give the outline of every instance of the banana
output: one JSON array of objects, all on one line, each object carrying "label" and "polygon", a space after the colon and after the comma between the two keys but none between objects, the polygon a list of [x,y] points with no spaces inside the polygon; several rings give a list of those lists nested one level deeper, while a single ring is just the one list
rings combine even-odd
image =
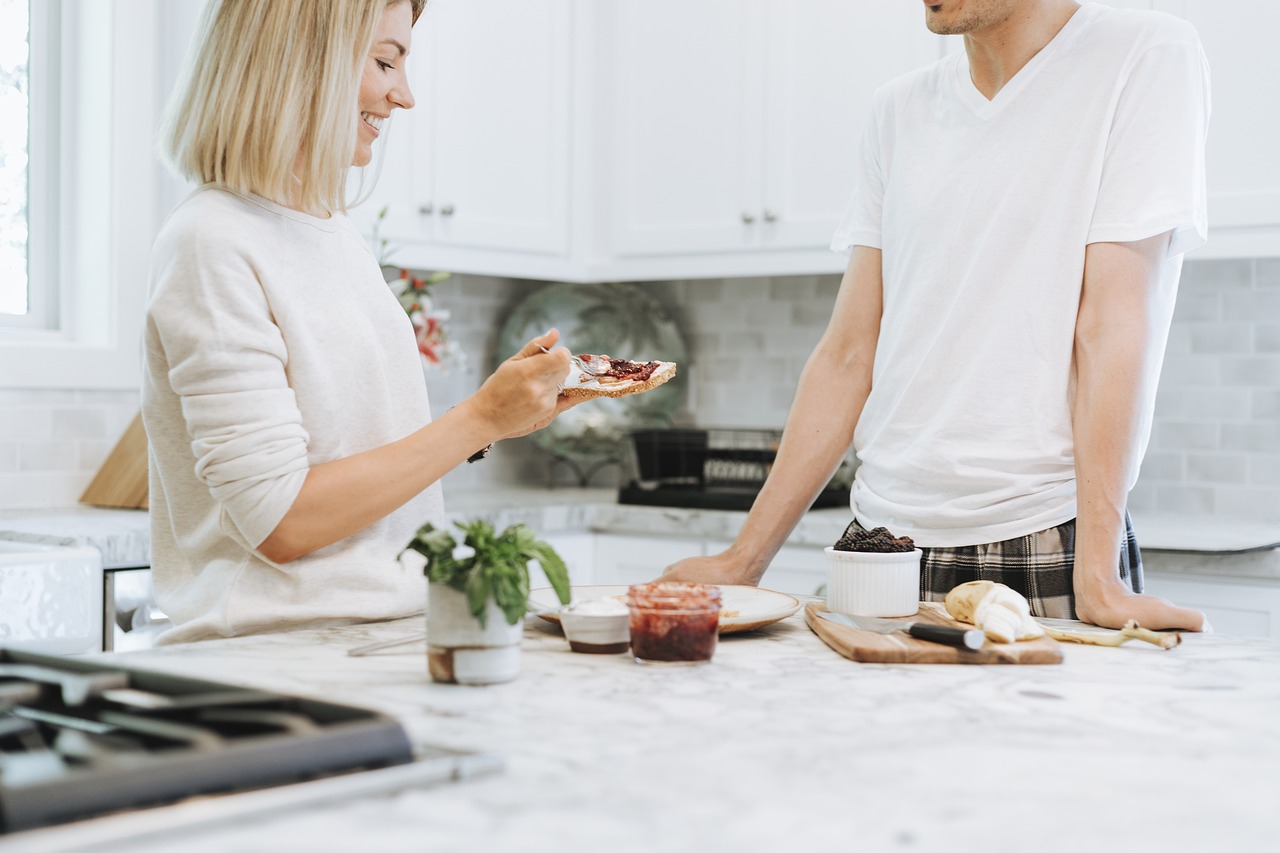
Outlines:
[{"label": "banana", "polygon": [[953,588],[945,597],[944,608],[956,620],[972,624],[982,629],[988,638],[995,642],[1005,643],[1033,639],[1045,635],[1045,630],[1031,617],[1029,604],[1023,596],[1006,585],[990,581],[971,581]]}]

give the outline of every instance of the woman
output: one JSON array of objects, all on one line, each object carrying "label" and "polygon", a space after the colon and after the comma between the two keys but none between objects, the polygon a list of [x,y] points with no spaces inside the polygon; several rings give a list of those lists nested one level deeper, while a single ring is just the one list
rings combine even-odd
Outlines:
[{"label": "woman", "polygon": [[312,0],[303,8],[274,0],[215,0],[206,11],[188,68],[168,110],[162,145],[172,168],[200,185],[169,217],[155,243],[145,342],[144,420],[151,446],[152,562],[157,600],[176,624],[161,640],[170,643],[288,628],[404,617],[423,609],[421,573],[398,564],[397,554],[423,521],[443,522],[439,479],[496,440],[540,429],[570,404],[556,387],[568,370],[568,355],[553,329],[497,368],[474,395],[432,421],[411,324],[385,282],[373,254],[345,213],[343,196],[348,167],[368,165],[383,123],[393,111],[414,106],[404,67],[412,30],[426,0]]}]

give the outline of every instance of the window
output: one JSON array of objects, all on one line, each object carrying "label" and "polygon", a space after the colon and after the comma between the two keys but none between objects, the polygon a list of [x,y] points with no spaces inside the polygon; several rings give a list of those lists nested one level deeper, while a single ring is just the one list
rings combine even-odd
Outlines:
[{"label": "window", "polygon": [[52,256],[48,226],[52,222],[49,189],[56,158],[52,129],[58,113],[54,87],[57,52],[56,38],[58,4],[28,0],[0,0],[0,328],[49,329],[58,327],[56,280],[46,261]]},{"label": "window", "polygon": [[172,83],[172,74],[160,63],[170,40],[162,37],[172,7],[188,7],[196,0],[0,0],[0,388],[137,389],[140,381],[140,330],[146,302],[150,245],[157,230],[161,171],[155,157],[155,130],[163,97]]}]

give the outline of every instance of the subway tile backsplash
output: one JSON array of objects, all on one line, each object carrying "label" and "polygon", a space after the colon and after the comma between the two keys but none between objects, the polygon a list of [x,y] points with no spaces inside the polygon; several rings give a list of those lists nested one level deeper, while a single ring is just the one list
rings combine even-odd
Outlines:
[{"label": "subway tile backsplash", "polygon": [[[1152,440],[1130,503],[1134,510],[1280,523],[1280,259],[1187,261],[1160,384]],[[805,359],[824,329],[839,283],[838,275],[643,282],[672,312],[690,344],[690,359],[680,375],[688,390],[681,422],[707,426],[782,427]],[[138,408],[138,392],[0,390],[0,507],[33,507],[74,503]],[[473,391],[494,368],[493,351],[500,326],[515,302],[539,283],[459,274],[433,288],[438,305],[451,311],[451,332],[467,354],[467,363],[448,372],[427,371],[433,410],[441,413]],[[574,475],[526,439],[500,444],[488,461],[461,467],[446,478],[446,489],[576,483]],[[609,467],[592,476],[591,485],[615,486],[618,470]]]}]

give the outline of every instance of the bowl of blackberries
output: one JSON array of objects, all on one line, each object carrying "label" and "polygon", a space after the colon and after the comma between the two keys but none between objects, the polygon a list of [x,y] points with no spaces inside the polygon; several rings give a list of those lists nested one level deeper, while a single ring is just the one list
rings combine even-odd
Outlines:
[{"label": "bowl of blackberries", "polygon": [[824,549],[828,560],[828,572],[826,588],[828,610],[855,615],[882,617],[901,617],[914,615],[918,611],[920,596],[920,562],[922,553],[908,536],[896,536],[885,527],[866,529],[854,520],[833,546]]}]

